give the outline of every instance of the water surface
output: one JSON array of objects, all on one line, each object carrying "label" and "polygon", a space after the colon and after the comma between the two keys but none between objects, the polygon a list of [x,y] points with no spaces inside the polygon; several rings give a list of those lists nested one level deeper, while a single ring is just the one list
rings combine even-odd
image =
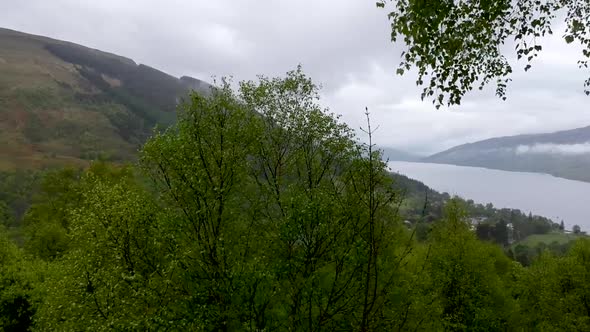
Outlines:
[{"label": "water surface", "polygon": [[550,218],[557,222],[563,221],[569,230],[575,224],[580,225],[585,231],[590,231],[590,183],[564,179],[545,174],[494,170],[476,167],[468,167],[440,164],[389,161],[391,170],[423,182],[434,190],[460,196],[482,204],[491,203],[498,208],[516,208],[526,213],[530,212]]}]

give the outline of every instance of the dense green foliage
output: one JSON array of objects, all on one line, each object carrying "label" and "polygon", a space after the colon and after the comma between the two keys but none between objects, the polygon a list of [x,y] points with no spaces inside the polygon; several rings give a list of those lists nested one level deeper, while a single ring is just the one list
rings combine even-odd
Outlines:
[{"label": "dense green foliage", "polygon": [[521,307],[524,312],[523,318],[528,325],[534,325],[543,330],[568,331],[584,331],[590,329],[590,309],[588,300],[590,296],[588,285],[590,266],[590,243],[586,238],[577,241],[566,257],[554,258],[549,255],[545,255],[535,262],[520,281],[522,285],[519,296],[522,302]]},{"label": "dense green foliage", "polygon": [[15,172],[0,172],[0,224],[7,226],[13,226],[17,221],[21,219],[31,203],[32,197],[37,188],[37,180],[42,174],[29,171],[17,171]]},{"label": "dense green foliage", "polygon": [[[567,254],[556,258],[546,253],[528,269],[506,255],[500,246],[478,240],[470,218],[476,214],[518,225],[522,229],[553,226],[549,220],[524,216],[515,210],[498,210],[436,193],[408,177],[391,177],[378,151],[355,140],[351,130],[318,105],[318,88],[298,69],[280,78],[241,83],[235,92],[225,80],[208,96],[195,94],[180,108],[178,124],[152,137],[143,147],[138,166],[117,166],[98,161],[84,171],[65,169],[45,173],[22,220],[24,246],[19,248],[4,235],[0,238],[0,322],[3,330],[62,331],[146,331],[166,330],[249,331],[323,331],[344,330],[373,331],[501,331],[557,327],[573,331],[587,328],[588,314],[584,312],[587,242],[582,240]],[[405,201],[415,201],[424,194],[422,202],[414,207]],[[409,224],[404,223],[404,214],[413,216]]]},{"label": "dense green foliage", "polygon": [[36,259],[27,256],[13,243],[7,238],[4,227],[0,226],[0,326],[3,331],[26,331],[31,328],[34,311],[34,304],[39,283],[44,275],[44,264]]},{"label": "dense green foliage", "polygon": [[[432,99],[437,108],[444,104],[451,105],[460,104],[463,95],[477,86],[481,89],[487,84],[496,83],[496,94],[505,100],[506,88],[513,70],[509,60],[509,55],[503,53],[503,46],[508,43],[515,51],[517,58],[527,58],[526,71],[531,67],[530,63],[541,52],[540,37],[553,33],[557,17],[563,20],[566,28],[564,38],[567,43],[580,42],[582,51],[579,67],[587,69],[590,56],[590,2],[579,0],[512,0],[468,1],[378,0],[376,6],[389,8],[388,18],[391,22],[391,38],[393,42],[401,39],[407,48],[402,54],[402,61],[397,71],[399,75],[414,67],[418,69],[417,85],[425,85],[421,98]],[[586,94],[590,96],[590,77],[584,84]]]}]

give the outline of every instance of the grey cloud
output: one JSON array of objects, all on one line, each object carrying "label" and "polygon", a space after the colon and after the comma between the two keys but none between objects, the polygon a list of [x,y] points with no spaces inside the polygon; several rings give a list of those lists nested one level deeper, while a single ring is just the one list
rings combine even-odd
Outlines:
[{"label": "grey cloud", "polygon": [[421,153],[432,153],[460,144],[496,136],[561,130],[590,125],[589,99],[582,94],[582,83],[588,74],[576,68],[580,50],[562,43],[558,30],[555,36],[543,40],[544,50],[529,72],[523,73],[524,62],[516,63],[506,103],[495,97],[493,89],[474,92],[464,99],[463,105],[447,110],[435,110],[429,102],[420,102],[421,89],[415,86],[415,72],[410,72],[401,77],[394,74],[402,47],[391,45],[386,11],[375,8],[374,1],[344,0],[246,0],[240,1],[218,0],[183,1],[131,0],[127,1],[27,0],[0,1],[0,23],[5,27],[67,40],[119,54],[178,76],[189,75],[207,80],[212,76],[233,75],[236,80],[254,79],[256,74],[281,75],[301,63],[308,74],[324,87],[322,103],[343,118],[354,130],[365,125],[364,108],[369,106],[373,123],[381,125],[375,136],[378,144]]}]

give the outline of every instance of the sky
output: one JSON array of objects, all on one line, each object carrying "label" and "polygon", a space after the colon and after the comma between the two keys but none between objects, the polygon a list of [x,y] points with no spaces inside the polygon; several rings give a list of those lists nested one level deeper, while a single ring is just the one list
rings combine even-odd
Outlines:
[{"label": "sky", "polygon": [[415,71],[399,76],[395,74],[404,45],[394,45],[390,40],[390,29],[386,10],[377,8],[374,0],[155,0],[0,0],[0,27],[61,39],[121,55],[179,77],[185,75],[208,81],[213,77],[233,76],[235,80],[256,79],[256,75],[279,76],[301,64],[305,72],[322,86],[322,103],[356,130],[365,124],[364,109],[369,107],[373,127],[379,126],[374,138],[378,145],[423,154],[435,153],[456,145],[498,136],[556,131],[590,125],[590,98],[583,94],[583,83],[590,73],[578,69],[576,62],[581,57],[581,50],[564,42],[557,26],[555,35],[541,40],[544,50],[528,72],[524,72],[525,62],[516,63],[506,102],[494,96],[493,87],[467,95],[459,107],[436,110],[430,101],[420,101],[421,88],[415,86]]}]

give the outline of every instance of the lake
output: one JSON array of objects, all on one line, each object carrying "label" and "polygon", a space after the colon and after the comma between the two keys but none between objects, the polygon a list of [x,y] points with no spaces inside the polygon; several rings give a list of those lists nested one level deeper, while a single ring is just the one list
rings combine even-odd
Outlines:
[{"label": "lake", "polygon": [[515,208],[527,213],[529,212],[551,218],[556,222],[564,221],[566,228],[571,230],[572,226],[576,224],[580,225],[583,230],[590,231],[590,183],[564,179],[545,174],[521,172],[512,172],[473,167],[456,166],[452,165],[393,161],[388,164],[392,171],[400,173],[424,183],[433,189],[438,191],[460,196],[482,204],[491,203],[498,208]]}]

